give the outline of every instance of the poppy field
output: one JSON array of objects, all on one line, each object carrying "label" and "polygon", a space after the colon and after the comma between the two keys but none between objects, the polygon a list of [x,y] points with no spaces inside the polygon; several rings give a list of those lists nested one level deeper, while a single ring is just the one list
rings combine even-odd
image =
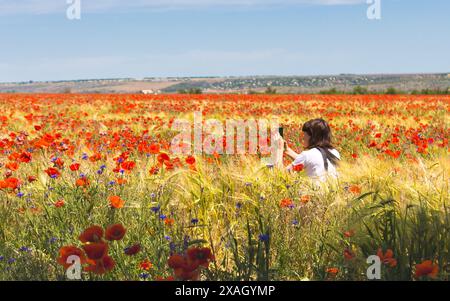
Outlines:
[{"label": "poppy field", "polygon": [[[450,280],[450,144],[450,96],[374,95],[156,95],[22,94],[0,94],[0,280],[68,280],[68,271],[74,268],[70,257],[79,259],[82,280],[122,280],[145,281],[174,280],[368,280],[369,257],[375,255],[381,262],[381,280],[410,280],[417,281]],[[333,141],[341,156],[338,180],[318,186],[311,183],[300,167],[291,173],[261,164],[263,155],[175,155],[170,152],[170,143],[176,133],[170,128],[175,118],[191,119],[194,111],[201,111],[204,117],[222,120],[228,118],[255,119],[277,116],[284,127],[284,135],[289,145],[298,152],[302,151],[301,125],[309,119],[322,117],[330,123],[333,133]]]}]

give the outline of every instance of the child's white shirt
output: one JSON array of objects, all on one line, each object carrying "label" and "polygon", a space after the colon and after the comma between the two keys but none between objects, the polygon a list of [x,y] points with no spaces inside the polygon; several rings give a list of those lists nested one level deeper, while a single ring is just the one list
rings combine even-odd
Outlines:
[{"label": "child's white shirt", "polygon": [[[315,179],[319,179],[322,181],[326,180],[327,172],[325,168],[322,153],[316,148],[308,150],[304,151],[300,154],[297,157],[291,165],[294,166],[303,165],[308,177]],[[328,176],[336,178],[338,174],[334,165],[327,158],[328,164]],[[330,152],[334,155],[340,160],[340,153],[335,149],[330,149]]]}]

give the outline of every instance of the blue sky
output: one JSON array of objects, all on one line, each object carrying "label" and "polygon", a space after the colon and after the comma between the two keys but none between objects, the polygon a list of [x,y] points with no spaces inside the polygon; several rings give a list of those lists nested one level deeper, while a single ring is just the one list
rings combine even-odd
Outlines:
[{"label": "blue sky", "polygon": [[66,16],[67,0],[0,0],[0,82],[83,79],[90,78],[181,76],[283,75],[305,75],[355,73],[407,73],[450,72],[450,0],[381,0],[381,20],[369,20],[366,15],[368,5],[365,0],[100,0],[81,0],[81,20],[68,20]]}]

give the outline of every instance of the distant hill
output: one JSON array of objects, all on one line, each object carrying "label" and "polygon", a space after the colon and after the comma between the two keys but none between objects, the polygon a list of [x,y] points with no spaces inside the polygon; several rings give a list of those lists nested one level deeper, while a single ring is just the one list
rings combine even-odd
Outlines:
[{"label": "distant hill", "polygon": [[7,93],[139,93],[143,91],[155,93],[176,93],[182,91],[200,90],[204,93],[253,93],[264,92],[269,86],[279,93],[318,93],[325,90],[334,89],[338,91],[351,92],[356,86],[368,91],[383,91],[390,88],[406,92],[421,91],[426,89],[433,90],[447,90],[450,86],[450,74],[442,73],[440,74],[394,74],[360,75],[348,74],[316,76],[259,76],[237,77],[188,77],[170,78],[118,79],[93,79],[68,81],[40,82],[0,83],[0,92]]}]

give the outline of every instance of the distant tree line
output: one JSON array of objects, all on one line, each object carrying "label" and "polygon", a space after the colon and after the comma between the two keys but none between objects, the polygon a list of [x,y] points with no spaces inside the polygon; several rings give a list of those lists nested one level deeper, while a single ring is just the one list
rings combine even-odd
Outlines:
[{"label": "distant tree line", "polygon": [[270,86],[268,86],[264,92],[258,92],[254,90],[250,90],[246,93],[251,95],[256,94],[266,94],[273,95],[277,94],[277,90],[274,88]]},{"label": "distant tree line", "polygon": [[436,89],[430,89],[414,90],[410,92],[402,91],[397,89],[393,87],[390,87],[385,90],[369,90],[367,87],[355,86],[352,91],[344,91],[333,88],[327,90],[323,90],[319,92],[319,94],[328,95],[348,94],[353,95],[379,94],[394,95],[401,94],[424,95],[450,95],[450,87],[443,89],[438,88]]},{"label": "distant tree line", "polygon": [[202,89],[198,88],[190,88],[188,89],[181,89],[177,91],[180,94],[202,94]]}]

